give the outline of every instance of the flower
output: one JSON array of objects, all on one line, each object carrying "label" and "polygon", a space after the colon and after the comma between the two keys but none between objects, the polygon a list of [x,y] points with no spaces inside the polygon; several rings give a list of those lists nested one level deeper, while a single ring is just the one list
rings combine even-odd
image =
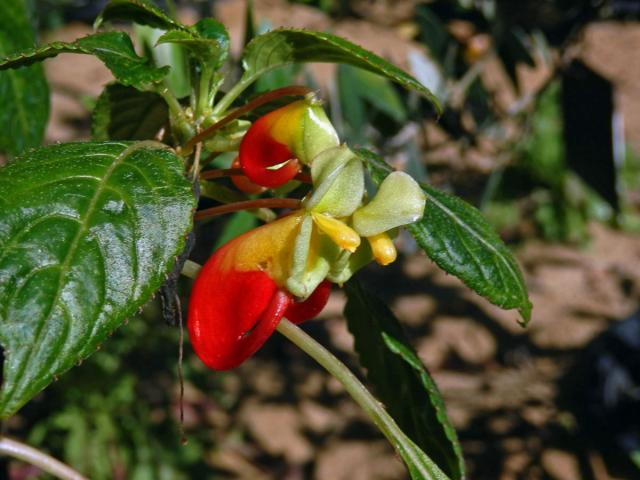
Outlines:
[{"label": "flower", "polygon": [[246,133],[240,145],[239,160],[244,173],[249,180],[265,187],[273,188],[283,185],[295,177],[300,169],[300,163],[308,165],[316,155],[328,147],[338,145],[339,141],[338,136],[319,103],[311,98],[291,103],[259,118]]},{"label": "flower", "polygon": [[188,328],[191,342],[199,358],[211,369],[222,370],[234,368],[256,351],[272,333],[283,316],[296,323],[312,318],[320,312],[328,300],[330,289],[330,282],[322,282],[304,302],[297,302],[285,287],[286,280],[291,259],[287,251],[294,240],[301,218],[301,214],[293,214],[257,228],[237,237],[215,252],[203,267],[193,287],[189,307]]},{"label": "flower", "polygon": [[300,209],[233,239],[213,254],[204,266],[194,284],[189,305],[188,329],[195,351],[207,366],[217,370],[233,368],[255,353],[273,332],[283,317],[298,323],[316,316],[327,302],[332,283],[342,284],[362,267],[373,260],[383,265],[393,262],[397,255],[391,237],[396,228],[416,221],[423,215],[426,197],[414,179],[403,172],[393,172],[383,181],[374,197],[368,202],[364,182],[365,171],[362,159],[345,145],[340,145],[334,130],[317,101],[309,98],[276,110],[257,120],[248,130],[240,145],[239,164],[250,180],[259,186],[275,187],[286,183],[297,174],[301,164],[310,167],[312,189],[302,201]]}]

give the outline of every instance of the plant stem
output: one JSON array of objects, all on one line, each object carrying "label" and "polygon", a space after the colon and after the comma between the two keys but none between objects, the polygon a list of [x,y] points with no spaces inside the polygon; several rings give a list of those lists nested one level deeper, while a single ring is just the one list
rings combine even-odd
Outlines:
[{"label": "plant stem", "polygon": [[211,87],[211,81],[214,71],[209,65],[204,65],[200,74],[199,85],[195,118],[199,121],[201,121],[203,116],[208,108],[209,95],[209,91]]},{"label": "plant stem", "polygon": [[169,109],[173,115],[182,120],[186,121],[186,119],[182,107],[176,98],[165,85],[157,89],[157,93],[163,97],[167,104]]},{"label": "plant stem", "polygon": [[297,199],[283,198],[264,198],[262,199],[250,200],[232,203],[210,208],[196,212],[194,216],[194,220],[198,220],[228,213],[244,210],[263,208],[283,208],[296,209],[300,207],[301,201]]},{"label": "plant stem", "polygon": [[[296,325],[283,318],[278,325],[277,330],[315,360],[342,384],[347,392],[360,406],[387,438],[392,445],[405,460],[413,456],[413,443],[400,428],[382,405],[341,361],[314,339]],[[416,459],[416,464],[420,462]]]},{"label": "plant stem", "polygon": [[214,108],[212,112],[213,115],[219,115],[226,111],[233,102],[256,78],[250,77],[245,77],[243,76],[224,96],[218,103]]},{"label": "plant stem", "polygon": [[[225,177],[230,176],[244,176],[244,171],[240,168],[230,168],[228,169],[217,169],[204,171],[200,175],[200,180],[211,180]],[[311,178],[309,174],[303,172],[296,174],[295,179],[303,183],[311,183]]]},{"label": "plant stem", "polygon": [[218,130],[222,128],[236,119],[252,110],[281,97],[288,96],[305,96],[313,91],[307,87],[301,86],[289,86],[270,91],[258,96],[246,104],[234,110],[219,121],[207,128],[191,139],[186,143],[185,148],[187,149],[199,142],[205,140]]},{"label": "plant stem", "polygon": [[63,480],[87,480],[87,478],[58,460],[37,449],[15,440],[3,436],[0,440],[0,454],[10,456],[21,460],[37,467],[43,471]]}]

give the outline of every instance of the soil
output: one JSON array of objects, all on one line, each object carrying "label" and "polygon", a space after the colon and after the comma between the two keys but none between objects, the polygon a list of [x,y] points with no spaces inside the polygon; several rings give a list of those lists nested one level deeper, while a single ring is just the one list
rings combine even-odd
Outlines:
[{"label": "soil", "polygon": [[[533,320],[527,329],[520,328],[514,311],[502,311],[471,292],[454,277],[446,275],[422,254],[408,255],[389,268],[371,270],[368,283],[391,304],[443,393],[448,411],[460,435],[471,479],[610,479],[613,474],[601,455],[578,440],[575,419],[570,410],[558,406],[557,398],[563,386],[562,380],[587,344],[610,325],[636,311],[640,297],[640,237],[593,224],[591,245],[581,249],[529,240],[517,252],[534,304]],[[210,402],[206,412],[187,412],[186,428],[210,428],[219,447],[208,455],[208,462],[225,473],[224,478],[260,479],[375,480],[408,478],[403,466],[390,447],[343,390],[340,385],[294,347],[276,336],[252,359],[224,379],[225,393],[237,400],[230,410]],[[425,48],[405,38],[407,16],[398,11],[396,19],[388,17],[380,5],[369,18],[334,23],[317,10],[276,0],[255,0],[255,18],[268,18],[273,26],[284,25],[334,31],[408,68],[407,51]],[[98,61],[88,56],[61,55],[45,63],[52,90],[52,115],[46,141],[54,143],[89,137],[88,108],[77,98],[97,96],[111,75]],[[590,28],[584,40],[584,57],[615,82],[619,106],[625,115],[628,140],[640,150],[640,62],[628,63],[640,48],[640,26],[603,24]],[[353,367],[357,364],[341,313],[345,295],[337,290],[319,320],[309,323],[305,329]],[[217,17],[230,28],[235,52],[239,48],[244,18],[244,1],[217,1]],[[51,35],[50,39],[72,40],[89,32],[88,26],[69,25]],[[206,394],[187,384],[187,398],[206,398]],[[319,70],[329,80],[332,67],[323,66]]]}]

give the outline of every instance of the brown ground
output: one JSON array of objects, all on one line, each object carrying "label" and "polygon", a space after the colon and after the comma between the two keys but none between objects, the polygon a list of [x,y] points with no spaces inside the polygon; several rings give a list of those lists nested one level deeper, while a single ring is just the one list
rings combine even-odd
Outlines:
[{"label": "brown ground", "polygon": [[[444,274],[422,255],[410,256],[392,267],[374,272],[371,283],[391,304],[441,388],[450,415],[461,436],[471,479],[574,479],[585,478],[585,467],[599,480],[610,478],[599,455],[592,451],[579,458],[577,446],[570,441],[572,415],[557,408],[558,381],[573,362],[578,351],[607,326],[637,310],[640,296],[640,238],[593,224],[591,245],[583,250],[528,241],[518,252],[535,307],[532,324],[525,331],[516,324],[516,313],[499,310],[466,289],[455,278]],[[239,399],[230,410],[211,404],[204,419],[199,412],[187,411],[186,428],[202,428],[204,420],[219,443],[219,449],[209,454],[210,463],[228,472],[230,478],[260,479],[377,480],[407,478],[401,462],[337,383],[285,341],[274,337],[260,354],[224,379],[229,396]],[[45,63],[52,86],[52,120],[46,136],[49,143],[88,137],[87,111],[77,99],[81,95],[96,96],[111,76],[99,62],[87,56],[62,55]],[[584,56],[615,82],[629,140],[640,148],[640,97],[638,83],[640,62],[627,63],[640,48],[640,27],[603,24],[587,32]],[[388,19],[383,10],[376,10],[368,20],[332,24],[319,12],[300,6],[285,6],[281,0],[255,0],[257,18],[268,17],[274,26],[284,24],[338,32],[406,67],[406,50],[421,47],[403,39],[405,14],[383,26],[370,23],[377,18]],[[320,320],[309,325],[308,331],[353,365],[352,342],[340,313],[345,297],[337,291]],[[241,35],[244,1],[220,2],[218,17],[229,26],[236,46]],[[86,33],[88,27],[70,26],[54,34],[57,39],[73,39]],[[187,400],[206,402],[206,395],[187,384]]]}]

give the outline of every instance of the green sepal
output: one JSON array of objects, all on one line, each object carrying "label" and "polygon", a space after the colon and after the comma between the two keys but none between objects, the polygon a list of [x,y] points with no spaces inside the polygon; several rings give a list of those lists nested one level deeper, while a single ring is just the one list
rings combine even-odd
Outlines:
[{"label": "green sepal", "polygon": [[319,213],[325,213],[333,217],[338,218],[350,216],[361,204],[364,193],[364,171],[362,161],[345,145],[323,151],[314,160],[311,167],[312,180],[315,188],[314,192],[304,206],[309,209]]},{"label": "green sepal", "polygon": [[416,181],[409,175],[403,172],[396,171],[388,175],[380,185],[378,192],[372,200],[353,214],[353,228],[362,236],[368,237],[382,233],[393,228],[413,223],[422,217],[426,201],[426,196]]}]

